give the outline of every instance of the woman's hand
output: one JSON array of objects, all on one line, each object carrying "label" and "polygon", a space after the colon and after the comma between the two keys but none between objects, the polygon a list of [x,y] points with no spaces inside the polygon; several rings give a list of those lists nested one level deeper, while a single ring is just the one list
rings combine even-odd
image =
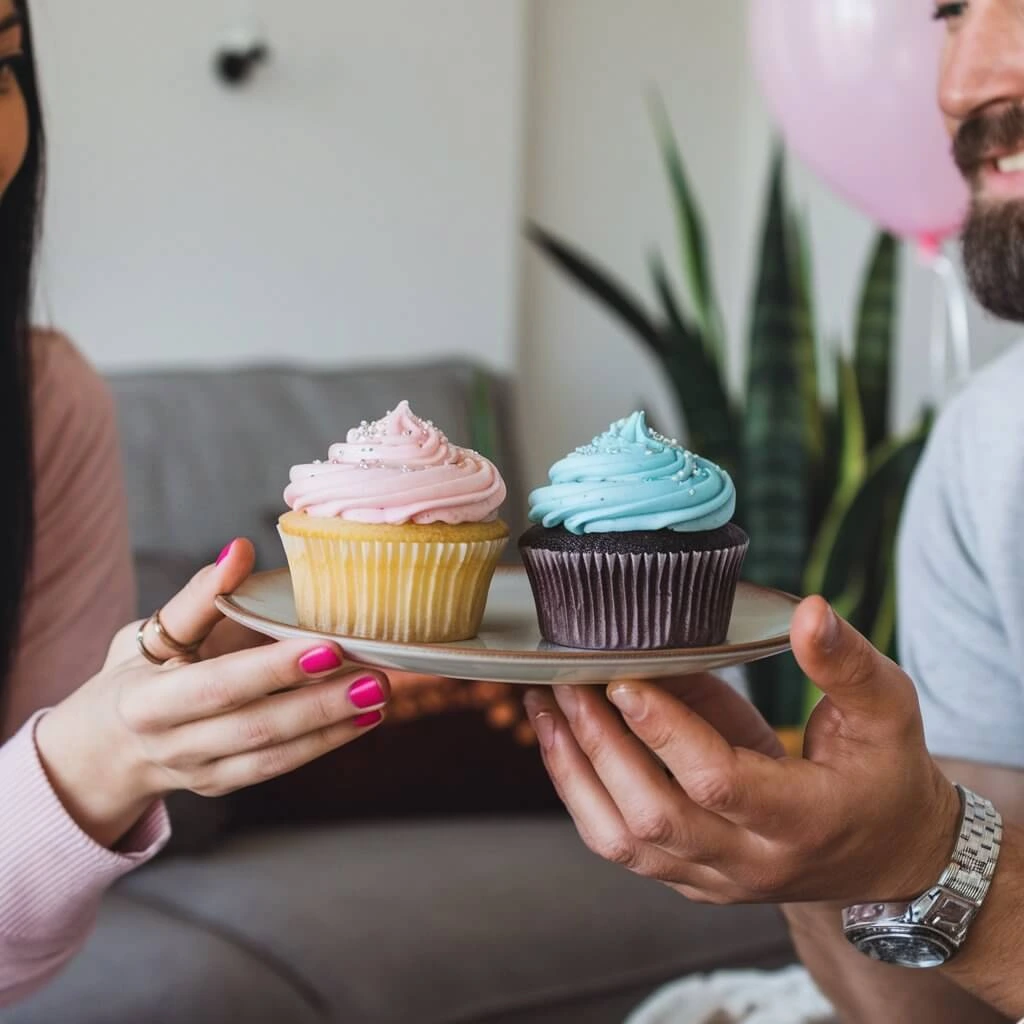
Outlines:
[{"label": "woman's hand", "polygon": [[793,649],[804,671],[827,693],[808,724],[804,759],[785,759],[760,718],[736,704],[730,711],[723,692],[712,693],[696,711],[683,701],[653,684],[623,682],[610,685],[608,695],[570,685],[528,695],[528,709],[542,745],[545,763],[585,842],[600,856],[668,883],[696,901],[721,903],[748,902],[897,900],[915,897],[934,883],[950,860],[960,817],[959,796],[926,751],[919,709],[911,680],[817,598],[799,608],[792,627]]},{"label": "woman's hand", "polygon": [[185,646],[200,642],[198,660],[180,657],[149,622],[143,635],[147,650],[167,663],[154,666],[140,654],[135,638],[139,622],[118,633],[103,670],[38,722],[35,742],[56,793],[83,830],[104,846],[114,846],[157,798],[178,789],[209,796],[221,795],[288,772],[358,737],[381,722],[390,690],[385,676],[366,670],[342,673],[342,654],[336,645],[297,640],[269,644],[221,618],[212,603],[218,594],[234,591],[253,569],[252,545],[240,539],[228,547],[217,564],[205,567],[162,609],[160,617],[167,634]]}]

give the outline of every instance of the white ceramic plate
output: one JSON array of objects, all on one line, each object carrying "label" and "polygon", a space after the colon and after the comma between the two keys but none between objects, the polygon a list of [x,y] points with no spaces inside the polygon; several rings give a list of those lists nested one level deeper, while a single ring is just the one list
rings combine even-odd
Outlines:
[{"label": "white ceramic plate", "polygon": [[217,607],[227,616],[256,631],[278,639],[293,638],[328,639],[341,643],[349,661],[372,667],[464,679],[527,684],[576,683],[603,683],[622,678],[641,679],[683,675],[743,664],[781,653],[789,648],[789,627],[798,600],[790,595],[746,583],[739,584],[726,644],[717,647],[636,652],[591,652],[548,645],[540,635],[533,598],[525,572],[519,567],[501,567],[496,571],[479,636],[469,641],[446,644],[395,643],[346,637],[305,629],[297,624],[290,579],[287,569],[253,575],[232,595],[217,598]]}]

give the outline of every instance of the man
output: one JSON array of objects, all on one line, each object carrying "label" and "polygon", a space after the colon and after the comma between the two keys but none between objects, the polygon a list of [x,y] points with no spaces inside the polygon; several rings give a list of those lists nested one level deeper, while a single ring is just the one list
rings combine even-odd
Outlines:
[{"label": "man", "polygon": [[[600,854],[704,902],[782,902],[800,955],[846,1021],[915,1024],[989,1023],[1024,1016],[1024,444],[1024,350],[1021,346],[980,375],[941,417],[909,498],[901,539],[901,651],[908,677],[814,597],[799,607],[792,630],[794,654],[826,695],[808,725],[804,760],[784,760],[775,737],[753,709],[710,676],[678,681],[671,690],[642,683],[613,683],[607,695],[571,687],[529,694],[527,703],[549,771],[587,844]],[[1024,1],[973,0],[936,4],[936,16],[949,22],[940,93],[958,164],[971,183],[975,197],[963,244],[968,275],[980,302],[1002,317],[1024,322]]]}]

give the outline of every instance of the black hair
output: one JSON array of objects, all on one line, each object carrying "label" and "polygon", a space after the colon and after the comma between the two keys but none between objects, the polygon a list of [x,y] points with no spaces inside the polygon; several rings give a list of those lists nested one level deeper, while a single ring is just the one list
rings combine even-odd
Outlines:
[{"label": "black hair", "polygon": [[31,306],[32,302],[34,257],[38,243],[44,171],[44,135],[27,0],[15,0],[15,7],[22,19],[24,61],[18,63],[16,72],[27,111],[30,137],[23,163],[0,200],[0,479],[6,482],[0,505],[0,698],[4,692],[18,642],[24,594],[32,556],[34,524],[33,488]]}]

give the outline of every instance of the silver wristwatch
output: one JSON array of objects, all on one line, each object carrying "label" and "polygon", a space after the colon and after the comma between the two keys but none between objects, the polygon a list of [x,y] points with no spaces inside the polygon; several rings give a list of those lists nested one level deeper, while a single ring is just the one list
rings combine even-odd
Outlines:
[{"label": "silver wristwatch", "polygon": [[1002,818],[991,802],[958,785],[962,806],[960,831],[951,862],[935,886],[910,903],[872,903],[847,907],[842,914],[843,931],[849,941],[863,953],[875,960],[913,968],[931,968],[943,965],[956,955],[966,939],[969,926],[978,913],[989,890],[998,859],[1002,838]]}]

